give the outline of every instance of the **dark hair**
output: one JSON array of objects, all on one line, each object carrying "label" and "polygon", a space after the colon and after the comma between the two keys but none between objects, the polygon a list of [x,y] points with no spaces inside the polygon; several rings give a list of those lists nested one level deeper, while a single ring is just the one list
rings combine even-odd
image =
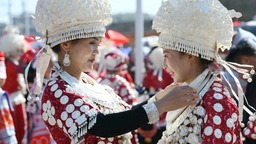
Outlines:
[{"label": "dark hair", "polygon": [[208,66],[209,65],[213,63],[213,61],[208,60],[201,58],[201,57],[200,53],[199,56],[201,64]]},{"label": "dark hair", "polygon": [[[61,48],[60,44],[57,45],[53,47],[52,46],[52,50],[56,53],[59,53]],[[72,43],[75,43],[79,40],[81,39],[74,39],[76,40],[71,40]]]},{"label": "dark hair", "polygon": [[226,58],[226,61],[236,62],[240,56],[255,56],[256,54],[256,40],[251,38],[247,39],[245,39],[240,41],[235,47],[231,48]]},{"label": "dark hair", "polygon": [[59,53],[61,48],[60,45],[60,44],[57,45],[52,48],[52,49],[55,53]]},{"label": "dark hair", "polygon": [[[206,66],[210,65],[213,61],[208,60],[201,58],[201,54],[199,54],[199,56],[201,64],[205,65]],[[180,52],[182,55],[186,53],[184,52]]]}]

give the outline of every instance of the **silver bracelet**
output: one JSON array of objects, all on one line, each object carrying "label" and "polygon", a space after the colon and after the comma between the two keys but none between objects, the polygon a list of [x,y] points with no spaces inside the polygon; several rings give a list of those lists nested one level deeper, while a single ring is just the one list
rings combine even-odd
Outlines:
[{"label": "silver bracelet", "polygon": [[149,124],[153,124],[157,122],[159,119],[159,113],[157,108],[155,104],[156,103],[151,102],[153,103],[149,103],[142,106],[145,110],[148,118],[149,123],[148,121]]},{"label": "silver bracelet", "polygon": [[152,97],[149,99],[148,99],[147,103],[152,103],[156,101],[156,99],[154,95],[153,97]]}]

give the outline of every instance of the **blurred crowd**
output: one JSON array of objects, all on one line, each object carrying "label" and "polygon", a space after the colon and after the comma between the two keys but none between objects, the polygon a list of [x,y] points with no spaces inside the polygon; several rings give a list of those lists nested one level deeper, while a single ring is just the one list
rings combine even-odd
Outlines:
[{"label": "blurred crowd", "polygon": [[[21,144],[29,143],[34,144],[47,144],[54,143],[41,117],[40,111],[41,109],[40,96],[34,96],[29,94],[29,90],[33,89],[35,84],[36,69],[35,68],[38,62],[36,58],[37,53],[43,48],[44,44],[40,37],[32,36],[25,36],[20,34],[18,28],[7,26],[0,38],[0,83],[1,87],[0,102],[0,144],[18,143]],[[125,47],[129,39],[121,38],[121,34],[117,36],[119,39],[112,38],[113,33],[116,35],[120,33],[109,30],[99,47],[99,53],[95,61],[94,70],[88,73],[93,78],[102,84],[110,86],[120,97],[130,105],[134,105],[148,99],[156,93],[172,83],[173,81],[171,74],[164,69],[164,61],[163,50],[158,45],[158,36],[149,36],[143,38],[144,68],[139,68],[135,66],[135,58],[136,48]],[[242,28],[237,26],[233,41],[233,45],[229,51],[220,52],[222,58],[228,61],[243,64],[256,66],[256,38],[254,34]],[[132,141],[134,144],[138,143],[145,144],[156,143],[161,137],[162,133],[165,129],[166,124],[165,119],[166,114],[163,114],[158,122],[153,125],[147,125],[133,132],[134,137]],[[234,71],[233,73],[239,81],[242,87],[246,98],[245,103],[253,112],[256,107],[256,80],[256,75],[249,79],[242,75],[240,75]],[[239,89],[235,85],[236,81],[227,73],[223,70],[223,74],[227,78],[222,80],[227,84],[227,88],[234,90],[234,93],[238,93]],[[134,84],[134,73],[137,68],[144,72],[144,77],[141,84]],[[51,59],[50,64],[44,77],[45,84],[51,75],[51,65],[58,60],[56,56]],[[244,143],[256,143],[256,141],[246,137]],[[249,119],[249,115],[244,112],[244,123],[246,124]],[[24,69],[29,65],[27,72]]]}]

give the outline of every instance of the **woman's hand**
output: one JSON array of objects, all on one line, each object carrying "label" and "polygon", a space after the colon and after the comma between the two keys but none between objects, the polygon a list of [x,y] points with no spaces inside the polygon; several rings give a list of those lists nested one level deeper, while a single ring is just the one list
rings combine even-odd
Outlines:
[{"label": "woman's hand", "polygon": [[192,105],[197,103],[199,98],[195,90],[187,85],[182,85],[184,86],[168,86],[165,90],[161,91],[161,94],[159,94],[157,99],[160,98],[155,103],[159,112],[159,114],[170,111],[178,109],[188,105]]},{"label": "woman's hand", "polygon": [[174,83],[176,84],[172,83],[173,84],[169,85],[164,89],[158,92],[155,96],[156,100],[160,100],[161,99],[165,96],[166,96],[166,94],[174,89],[175,87],[185,85],[184,83]]}]

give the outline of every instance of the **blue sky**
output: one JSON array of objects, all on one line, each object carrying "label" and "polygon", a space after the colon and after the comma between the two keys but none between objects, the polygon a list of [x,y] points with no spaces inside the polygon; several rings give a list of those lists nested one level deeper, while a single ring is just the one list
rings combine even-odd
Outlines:
[{"label": "blue sky", "polygon": [[[22,11],[22,1],[24,1],[25,5],[25,9],[26,11],[34,13],[35,8],[37,0],[0,0],[0,22],[9,22],[8,13],[8,4],[10,1],[12,6],[11,11],[12,15],[19,15]],[[112,12],[113,14],[122,13],[135,13],[136,9],[136,0],[110,0],[112,8]],[[142,10],[143,8],[144,13],[147,13],[151,15],[155,15],[157,11],[161,4],[162,0],[142,0],[143,5]]]}]

